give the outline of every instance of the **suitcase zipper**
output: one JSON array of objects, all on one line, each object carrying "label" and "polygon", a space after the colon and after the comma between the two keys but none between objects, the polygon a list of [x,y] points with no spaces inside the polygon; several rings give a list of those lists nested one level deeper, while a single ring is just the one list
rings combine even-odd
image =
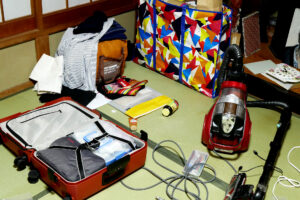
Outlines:
[{"label": "suitcase zipper", "polygon": [[62,113],[62,111],[60,110],[56,111],[55,111],[43,114],[39,115],[34,117],[20,122],[20,123],[24,123],[30,121],[39,117],[40,117],[51,114],[58,113],[56,112]]},{"label": "suitcase zipper", "polygon": [[[38,110],[33,110],[30,112],[24,114],[20,116],[19,117],[27,115],[32,113],[35,112],[42,110],[43,110],[57,106],[64,103],[69,105],[76,109],[87,116],[88,117],[92,119],[93,118],[94,118],[93,116],[81,109],[80,108],[73,105],[67,102],[64,102],[50,106],[45,107],[37,109]],[[8,121],[14,120],[12,119]]]},{"label": "suitcase zipper", "polygon": [[[51,106],[43,107],[36,110],[31,110],[33,111],[24,114],[8,121],[6,123],[6,127],[14,137],[18,139],[20,142],[24,144],[25,148],[30,147],[32,147],[33,146],[29,144],[20,136],[13,130],[9,127],[8,123],[11,121],[23,116],[30,114],[34,112],[39,112],[37,111],[43,110],[57,106],[64,103],[69,105],[76,109],[77,110],[84,114],[89,118],[91,119],[94,118],[92,115],[86,112],[78,107],[67,102],[62,102]],[[59,111],[54,111],[57,112]]]}]

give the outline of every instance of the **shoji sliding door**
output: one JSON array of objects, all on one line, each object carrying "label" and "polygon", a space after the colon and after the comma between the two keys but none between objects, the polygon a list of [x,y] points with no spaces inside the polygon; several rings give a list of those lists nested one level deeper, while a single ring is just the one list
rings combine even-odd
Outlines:
[{"label": "shoji sliding door", "polygon": [[[28,53],[29,55],[24,54],[23,59],[28,60],[28,56],[35,57],[35,61],[38,60],[43,53],[49,54],[49,35],[66,29],[68,27],[75,26],[92,14],[97,10],[101,10],[108,16],[112,16],[136,9],[138,4],[138,0],[0,0],[0,99],[4,97],[17,92],[32,85],[27,79],[28,73],[28,68],[24,73],[21,78],[15,78],[15,80],[10,80],[10,84],[6,82],[1,83],[2,80],[9,76],[10,71],[7,69],[15,65],[19,65],[24,61],[19,59],[16,63],[7,61],[2,64],[1,56],[7,58],[6,55],[10,55],[11,47],[25,44],[31,47],[33,42],[34,52]],[[26,66],[17,66],[22,69]],[[13,70],[19,72],[16,68]]]}]

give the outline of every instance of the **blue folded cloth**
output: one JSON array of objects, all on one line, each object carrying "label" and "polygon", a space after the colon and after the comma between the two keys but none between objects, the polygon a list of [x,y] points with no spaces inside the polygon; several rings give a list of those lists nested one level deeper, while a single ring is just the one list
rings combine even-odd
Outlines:
[{"label": "blue folded cloth", "polygon": [[126,29],[121,26],[118,22],[114,21],[113,24],[105,34],[100,38],[99,42],[111,40],[117,39],[121,39],[126,40],[127,38],[126,34],[125,36]]}]

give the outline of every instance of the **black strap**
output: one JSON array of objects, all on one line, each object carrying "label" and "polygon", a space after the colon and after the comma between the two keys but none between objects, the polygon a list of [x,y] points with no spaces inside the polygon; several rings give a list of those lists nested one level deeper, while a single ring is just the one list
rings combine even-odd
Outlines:
[{"label": "black strap", "polygon": [[103,134],[108,134],[101,124],[100,125],[99,121],[96,121],[95,123],[98,128],[100,129]]},{"label": "black strap", "polygon": [[81,179],[85,178],[84,172],[82,159],[81,156],[81,150],[83,149],[87,149],[87,146],[85,142],[84,144],[82,144],[77,147],[58,146],[52,146],[48,148],[55,149],[66,149],[75,151],[77,158],[77,162],[80,178]]},{"label": "black strap", "polygon": [[83,167],[83,164],[81,156],[81,151],[82,149],[86,149],[87,148],[86,144],[82,144],[76,149],[77,161],[78,167],[80,175],[80,179],[86,178],[85,177],[84,171]]},{"label": "black strap", "polygon": [[96,149],[100,144],[99,140],[104,137],[109,136],[116,139],[126,143],[133,149],[131,150],[135,150],[135,148],[131,142],[122,138],[112,135],[108,134],[102,125],[97,121],[95,123],[98,128],[100,129],[103,134],[104,135],[99,136],[95,138],[91,141],[86,143],[81,144],[77,147],[58,146],[52,146],[48,148],[55,149],[53,148],[60,149],[67,149],[76,151],[77,161],[77,163],[80,175],[80,179],[86,178],[85,177],[84,171],[83,167],[83,164],[81,156],[81,150],[86,149]]},{"label": "black strap", "polygon": [[122,138],[112,135],[106,132],[106,131],[102,125],[97,121],[95,123],[99,129],[100,129],[103,134],[104,135],[102,135],[93,139],[98,140],[99,140],[104,137],[107,136],[109,136],[116,139],[126,143],[130,145],[129,146],[133,149],[131,150],[135,150],[135,148],[131,142]]}]

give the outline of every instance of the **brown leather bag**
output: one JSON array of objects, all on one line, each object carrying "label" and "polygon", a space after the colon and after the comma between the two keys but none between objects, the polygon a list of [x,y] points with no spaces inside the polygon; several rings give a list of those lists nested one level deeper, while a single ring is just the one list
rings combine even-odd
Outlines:
[{"label": "brown leather bag", "polygon": [[128,54],[127,49],[127,41],[125,40],[116,39],[116,40],[105,41],[101,42],[98,44],[97,63],[96,84],[97,85],[102,84],[106,84],[110,83],[114,81],[123,74],[124,71],[126,58]]}]

